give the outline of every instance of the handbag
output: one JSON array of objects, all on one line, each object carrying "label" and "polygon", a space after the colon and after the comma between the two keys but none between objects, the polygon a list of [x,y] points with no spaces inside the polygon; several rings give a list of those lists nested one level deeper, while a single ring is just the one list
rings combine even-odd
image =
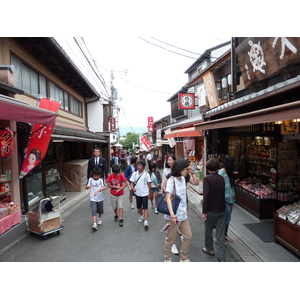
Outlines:
[{"label": "handbag", "polygon": [[[157,211],[160,213],[167,214],[165,215],[170,215],[169,208],[168,210],[167,203],[164,199],[165,197],[164,193],[158,193],[158,204]],[[173,178],[174,184],[174,195],[171,196],[171,201],[174,214],[176,214],[179,204],[182,198],[176,195],[176,190],[175,181]]]}]

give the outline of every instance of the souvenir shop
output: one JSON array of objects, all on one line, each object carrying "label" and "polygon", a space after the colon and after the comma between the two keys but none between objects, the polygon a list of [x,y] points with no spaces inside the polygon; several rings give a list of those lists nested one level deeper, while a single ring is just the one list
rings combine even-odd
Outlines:
[{"label": "souvenir shop", "polygon": [[191,166],[196,173],[199,181],[199,185],[197,186],[190,185],[195,191],[201,194],[203,193],[203,178],[204,166],[203,162],[204,158],[204,140],[202,135],[202,131],[198,131],[193,127],[189,127],[187,128],[183,128],[172,131],[164,136],[165,139],[174,138],[176,143],[174,147],[175,149],[175,155],[177,159],[183,157],[188,160]]}]

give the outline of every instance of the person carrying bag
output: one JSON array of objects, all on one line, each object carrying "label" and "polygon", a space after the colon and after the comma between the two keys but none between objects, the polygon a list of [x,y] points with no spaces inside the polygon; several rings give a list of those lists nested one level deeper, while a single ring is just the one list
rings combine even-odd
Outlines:
[{"label": "person carrying bag", "polygon": [[[178,159],[180,160],[175,161],[172,167],[171,172],[172,177],[168,179],[166,188],[165,193],[165,200],[169,211],[169,215],[166,213],[164,217],[166,221],[170,226],[166,229],[165,249],[164,262],[171,262],[171,250],[172,246],[175,242],[177,234],[178,228],[183,236],[183,240],[180,252],[180,262],[190,262],[188,255],[189,250],[192,239],[192,234],[189,222],[187,210],[186,185],[185,178],[188,173],[188,165],[187,161],[183,159]],[[181,199],[176,211],[174,211],[172,203],[176,198],[176,197],[172,200],[172,195],[175,195]]]}]

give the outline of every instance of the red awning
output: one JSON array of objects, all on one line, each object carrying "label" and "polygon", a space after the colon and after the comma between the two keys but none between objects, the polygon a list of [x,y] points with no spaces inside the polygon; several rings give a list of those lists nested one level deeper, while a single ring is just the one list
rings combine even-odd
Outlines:
[{"label": "red awning", "polygon": [[0,120],[9,120],[29,123],[33,123],[49,125],[55,125],[55,121],[58,114],[47,110],[32,106],[31,106],[24,102],[19,101],[13,98],[8,97],[0,94]]},{"label": "red awning", "polygon": [[196,130],[195,127],[189,127],[187,128],[186,128],[175,130],[167,134],[165,134],[164,139],[178,137],[202,137],[202,130]]}]

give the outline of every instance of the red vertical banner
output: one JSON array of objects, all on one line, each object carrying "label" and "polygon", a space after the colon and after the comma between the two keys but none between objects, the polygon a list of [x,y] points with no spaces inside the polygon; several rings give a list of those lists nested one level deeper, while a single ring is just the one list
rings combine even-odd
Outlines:
[{"label": "red vertical banner", "polygon": [[148,132],[153,132],[154,130],[154,128],[153,117],[148,117]]},{"label": "red vertical banner", "polygon": [[[27,149],[26,150],[26,155],[24,160],[22,166],[19,178],[23,178],[29,172],[37,166],[45,156],[48,149],[49,143],[54,126],[41,124],[34,124],[32,128]],[[52,101],[48,99],[42,98],[40,100],[39,108],[45,109],[54,112],[58,112],[60,105],[60,103],[56,101]]]},{"label": "red vertical banner", "polygon": [[153,147],[152,146],[150,142],[146,136],[143,136],[141,139],[142,143],[149,149]]},{"label": "red vertical banner", "polygon": [[116,132],[116,118],[111,117],[110,120],[110,132]]}]

